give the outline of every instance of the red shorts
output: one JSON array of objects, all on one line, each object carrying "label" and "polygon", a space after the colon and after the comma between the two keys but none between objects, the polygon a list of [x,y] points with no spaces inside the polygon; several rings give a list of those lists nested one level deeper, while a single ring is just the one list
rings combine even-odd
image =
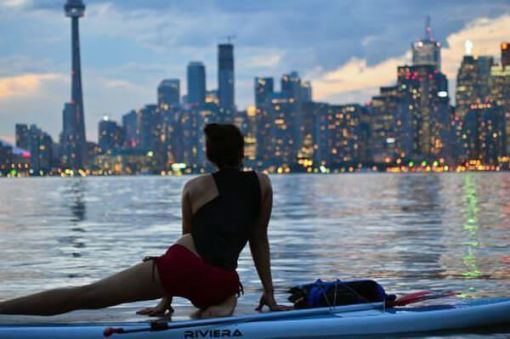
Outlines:
[{"label": "red shorts", "polygon": [[170,296],[174,296],[183,297],[190,300],[195,307],[202,309],[221,303],[230,296],[239,293],[240,289],[240,282],[239,277],[236,271],[228,271],[205,262],[199,257],[182,245],[175,244],[168,248],[167,252],[163,255],[154,259],[157,267],[160,279],[163,286]]}]

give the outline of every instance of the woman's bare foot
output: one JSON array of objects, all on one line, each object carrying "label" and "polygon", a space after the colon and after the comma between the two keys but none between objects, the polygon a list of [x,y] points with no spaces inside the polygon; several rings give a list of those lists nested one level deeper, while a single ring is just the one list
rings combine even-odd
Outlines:
[{"label": "woman's bare foot", "polygon": [[226,317],[232,315],[235,309],[237,302],[237,296],[233,295],[228,297],[225,301],[217,305],[214,305],[207,308],[196,313],[196,316],[200,318]]}]

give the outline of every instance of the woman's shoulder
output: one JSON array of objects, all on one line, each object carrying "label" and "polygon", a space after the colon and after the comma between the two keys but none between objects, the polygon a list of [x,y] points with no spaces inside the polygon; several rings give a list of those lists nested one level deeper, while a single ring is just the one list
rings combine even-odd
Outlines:
[{"label": "woman's shoulder", "polygon": [[253,171],[256,175],[258,179],[259,185],[260,183],[261,192],[264,192],[262,193],[269,191],[271,188],[271,182],[269,177],[266,173],[255,171]]},{"label": "woman's shoulder", "polygon": [[185,191],[194,190],[192,189],[208,187],[206,186],[211,183],[213,179],[212,174],[207,173],[209,174],[202,174],[191,179],[185,182],[183,189]]},{"label": "woman's shoulder", "polygon": [[256,175],[260,182],[269,183],[270,183],[270,181],[269,177],[266,173],[257,171],[253,170],[255,171],[251,171]]},{"label": "woman's shoulder", "polygon": [[[184,185],[183,190],[186,192],[201,190],[200,191],[206,190],[214,185],[214,179],[212,174],[208,173],[209,174],[203,174],[195,177],[187,181]],[[265,193],[271,189],[271,182],[269,177],[266,173],[256,171],[252,171],[255,175],[258,180],[260,186],[261,192]],[[243,173],[249,173],[248,171]]]}]

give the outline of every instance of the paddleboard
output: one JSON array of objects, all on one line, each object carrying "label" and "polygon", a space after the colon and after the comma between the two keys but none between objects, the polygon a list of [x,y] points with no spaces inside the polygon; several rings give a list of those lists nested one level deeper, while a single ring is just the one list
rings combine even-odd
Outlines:
[{"label": "paddleboard", "polygon": [[199,320],[180,320],[167,322],[163,319],[153,322],[123,322],[113,321],[82,323],[55,323],[39,321],[6,323],[6,318],[0,315],[0,338],[103,338],[105,334],[113,338],[164,338],[168,339],[179,338],[319,338],[346,336],[410,334],[468,329],[510,324],[510,298],[486,298],[461,301],[449,304],[441,304],[421,306],[387,308],[381,303],[365,304],[334,307],[251,314],[241,314],[230,317]]}]

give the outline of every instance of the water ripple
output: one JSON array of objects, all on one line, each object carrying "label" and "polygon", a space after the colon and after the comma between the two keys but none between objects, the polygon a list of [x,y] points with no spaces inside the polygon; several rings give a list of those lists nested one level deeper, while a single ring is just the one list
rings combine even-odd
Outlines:
[{"label": "water ripple", "polygon": [[[286,288],[295,284],[309,282],[318,278],[327,279],[373,278],[379,280],[392,292],[405,292],[428,288],[452,289],[470,296],[506,296],[510,287],[510,195],[510,173],[467,173],[463,174],[423,175],[362,174],[354,175],[293,175],[272,177],[275,195],[273,216],[270,227],[273,275],[279,299],[284,301]],[[32,178],[16,180],[0,180],[0,243],[3,259],[0,263],[0,299],[54,287],[87,283],[138,262],[146,255],[160,255],[181,233],[180,191],[187,178],[153,177],[73,179],[51,178]],[[239,263],[239,272],[248,293],[240,301],[245,304],[255,304],[260,286],[247,248],[242,254]]]}]

